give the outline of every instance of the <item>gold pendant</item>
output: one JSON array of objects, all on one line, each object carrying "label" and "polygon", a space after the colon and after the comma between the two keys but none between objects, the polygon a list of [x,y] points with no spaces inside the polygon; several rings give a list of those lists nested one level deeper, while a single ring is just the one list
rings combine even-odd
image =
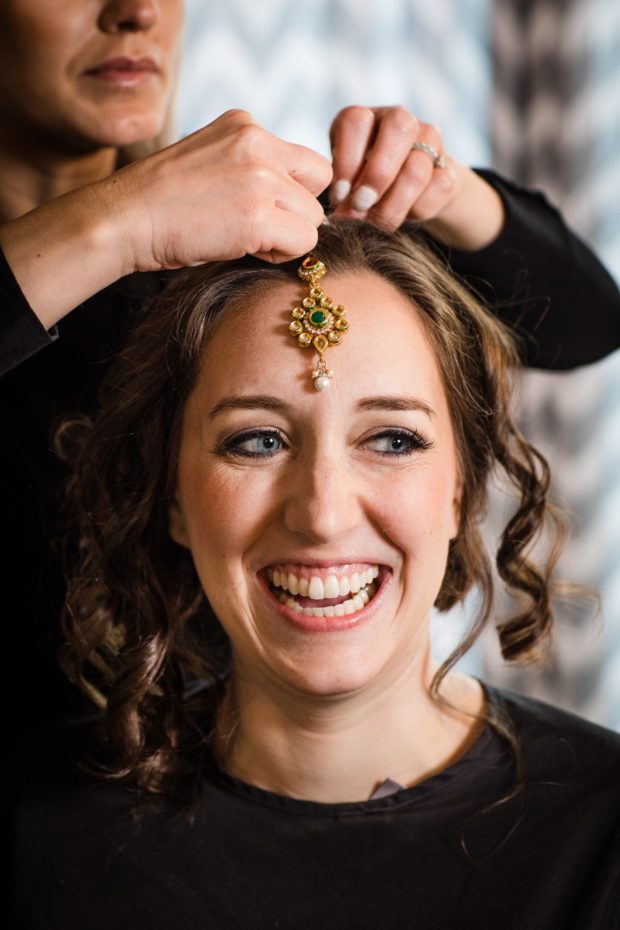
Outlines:
[{"label": "gold pendant", "polygon": [[304,348],[313,347],[320,358],[312,372],[315,389],[322,392],[330,387],[333,373],[327,366],[324,356],[327,349],[339,345],[345,332],[350,328],[343,305],[336,305],[317,284],[328,272],[326,264],[311,255],[304,259],[298,271],[299,276],[309,285],[309,294],[291,312],[292,321],[289,325],[289,332],[296,337],[299,345]]}]

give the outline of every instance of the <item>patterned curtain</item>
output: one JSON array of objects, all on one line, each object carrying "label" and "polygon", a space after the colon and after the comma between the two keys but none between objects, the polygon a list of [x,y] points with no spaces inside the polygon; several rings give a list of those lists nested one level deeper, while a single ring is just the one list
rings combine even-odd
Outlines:
[{"label": "patterned curtain", "polygon": [[328,153],[328,126],[340,107],[355,103],[369,105],[404,104],[423,119],[441,125],[451,150],[467,162],[489,164],[488,117],[491,65],[486,52],[490,0],[433,0],[433,4],[404,0],[264,0],[257,4],[247,0],[187,0],[188,20],[179,106],[180,125],[184,134],[208,122],[230,107],[248,108],[263,126],[283,137]]},{"label": "patterned curtain", "polygon": [[[620,6],[612,0],[494,0],[492,18],[492,48],[494,83],[492,110],[492,144],[495,167],[519,181],[543,189],[561,208],[581,234],[612,260],[620,249],[620,101]],[[546,454],[553,468],[555,495],[571,512],[572,538],[557,572],[561,577],[590,585],[600,594],[601,612],[585,600],[559,605],[555,650],[545,674],[532,670],[510,670],[502,665],[489,639],[485,647],[486,676],[519,690],[524,690],[620,727],[620,523],[620,447],[610,437],[620,436],[620,357],[619,353],[605,362],[570,374],[531,373],[526,376],[522,404],[522,428]],[[584,306],[584,329],[587,325],[587,310]]]}]

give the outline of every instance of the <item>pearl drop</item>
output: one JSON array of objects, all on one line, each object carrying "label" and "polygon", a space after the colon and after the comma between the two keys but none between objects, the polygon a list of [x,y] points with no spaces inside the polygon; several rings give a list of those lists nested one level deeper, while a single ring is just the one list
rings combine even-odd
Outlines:
[{"label": "pearl drop", "polygon": [[315,389],[318,391],[323,391],[327,390],[330,386],[330,379],[326,375],[322,375],[317,377],[314,383]]}]

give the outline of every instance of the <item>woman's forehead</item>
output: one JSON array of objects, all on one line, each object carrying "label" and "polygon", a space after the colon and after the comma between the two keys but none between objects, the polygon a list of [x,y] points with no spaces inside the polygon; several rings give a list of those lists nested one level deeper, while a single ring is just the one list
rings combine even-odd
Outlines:
[{"label": "woman's forehead", "polygon": [[[338,345],[325,349],[326,364],[334,372],[330,392],[344,400],[374,393],[389,394],[420,392],[428,396],[429,406],[436,406],[438,394],[446,401],[438,364],[417,308],[389,282],[370,272],[348,272],[329,275],[321,281],[321,288],[336,304],[344,306],[349,326]],[[284,394],[290,399],[314,398],[319,404],[323,399],[314,391],[311,373],[319,356],[312,347],[302,348],[290,330],[291,312],[309,292],[302,281],[264,284],[224,313],[205,349],[198,386],[201,393],[216,394],[243,390]]]}]

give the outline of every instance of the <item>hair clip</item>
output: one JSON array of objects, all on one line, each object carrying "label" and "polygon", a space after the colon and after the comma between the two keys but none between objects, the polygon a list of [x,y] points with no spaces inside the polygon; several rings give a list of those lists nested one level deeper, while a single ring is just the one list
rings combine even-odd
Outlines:
[{"label": "hair clip", "polygon": [[317,284],[328,272],[326,264],[311,255],[305,258],[298,270],[299,277],[309,285],[309,294],[291,312],[292,320],[289,326],[289,332],[297,339],[298,345],[304,348],[313,347],[319,356],[318,362],[312,372],[316,391],[323,391],[329,388],[334,374],[327,366],[324,355],[327,348],[339,345],[344,334],[350,326],[345,316],[345,308],[341,305],[336,305]]}]

